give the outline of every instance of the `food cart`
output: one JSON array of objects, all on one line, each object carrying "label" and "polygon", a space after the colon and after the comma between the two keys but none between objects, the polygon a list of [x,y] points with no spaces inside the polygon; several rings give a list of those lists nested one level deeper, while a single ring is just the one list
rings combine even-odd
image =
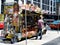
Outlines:
[{"label": "food cart", "polygon": [[[21,33],[22,31],[22,36],[23,38],[27,37],[28,38],[36,36],[38,28],[37,22],[40,15],[44,14],[40,11],[43,11],[37,6],[29,4],[25,4],[27,5],[24,5],[21,7],[22,11],[21,13],[23,17],[22,18],[22,22],[23,20],[22,25],[22,29]],[[26,17],[27,28],[25,25],[25,15]],[[44,30],[43,33],[45,33]],[[26,32],[26,30],[27,30],[27,31]]]},{"label": "food cart", "polygon": [[[5,15],[4,16],[5,18],[4,19],[8,20],[5,22],[6,25],[5,25],[6,28],[5,28],[5,31],[6,31],[5,38],[7,38],[7,39],[13,39],[13,38],[16,39],[17,41],[21,40],[22,38],[26,38],[27,37],[27,38],[33,37],[33,36],[36,36],[36,34],[38,29],[37,22],[38,19],[37,18],[41,15],[41,9],[38,6],[32,5],[31,4],[26,4],[26,5],[22,4],[22,6],[20,7],[18,6],[18,4],[15,3],[16,5],[12,5],[10,4],[10,5],[8,5],[9,3],[4,6],[4,13]],[[17,5],[17,7],[13,7]],[[18,8],[19,7],[19,8]],[[15,37],[16,37],[16,38]]]}]

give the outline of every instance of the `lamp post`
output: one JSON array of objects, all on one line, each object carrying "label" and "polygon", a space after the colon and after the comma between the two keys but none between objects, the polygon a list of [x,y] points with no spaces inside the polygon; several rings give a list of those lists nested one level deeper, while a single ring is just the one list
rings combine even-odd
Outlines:
[{"label": "lamp post", "polygon": [[25,22],[26,34],[26,45],[27,45],[27,15],[26,12],[27,14],[26,9],[26,5],[25,7]]}]

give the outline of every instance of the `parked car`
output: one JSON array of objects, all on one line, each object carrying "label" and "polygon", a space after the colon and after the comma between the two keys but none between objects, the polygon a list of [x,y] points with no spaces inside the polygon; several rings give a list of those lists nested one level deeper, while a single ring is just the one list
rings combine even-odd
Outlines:
[{"label": "parked car", "polygon": [[0,29],[3,29],[4,27],[4,22],[0,22]]},{"label": "parked car", "polygon": [[54,21],[50,24],[49,25],[51,29],[60,29],[60,20],[56,20]]}]

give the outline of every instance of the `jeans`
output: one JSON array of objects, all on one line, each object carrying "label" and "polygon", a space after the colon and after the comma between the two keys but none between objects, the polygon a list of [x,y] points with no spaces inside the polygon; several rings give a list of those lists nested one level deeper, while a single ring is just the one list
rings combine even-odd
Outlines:
[{"label": "jeans", "polygon": [[36,39],[37,39],[39,35],[40,39],[42,39],[42,29],[40,28],[38,28]]}]

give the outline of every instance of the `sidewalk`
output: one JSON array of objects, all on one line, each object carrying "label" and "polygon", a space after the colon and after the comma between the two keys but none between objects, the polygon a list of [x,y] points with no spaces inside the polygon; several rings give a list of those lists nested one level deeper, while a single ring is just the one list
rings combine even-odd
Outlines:
[{"label": "sidewalk", "polygon": [[[27,42],[26,42],[26,40],[17,43],[14,43],[14,44],[4,44],[2,43],[3,45],[42,45],[42,44],[46,43],[56,38],[58,38],[60,36],[60,30],[59,33],[57,31],[51,31],[51,30],[48,30],[47,33],[45,35],[43,35],[42,40],[37,39],[37,40],[34,40],[35,37],[27,40]],[[28,43],[26,44],[26,43]],[[1,43],[0,43],[1,44]]]},{"label": "sidewalk", "polygon": [[[37,39],[39,40],[33,40],[35,37],[31,39],[28,39],[27,41],[27,45],[38,45],[36,44],[41,45],[50,41],[54,39],[59,37],[60,35],[60,30],[59,32],[55,31],[48,30],[46,34],[44,35],[43,36],[42,40]],[[26,41],[24,39],[24,41],[17,43],[14,44],[17,45],[15,44],[19,45],[26,45]]]}]

